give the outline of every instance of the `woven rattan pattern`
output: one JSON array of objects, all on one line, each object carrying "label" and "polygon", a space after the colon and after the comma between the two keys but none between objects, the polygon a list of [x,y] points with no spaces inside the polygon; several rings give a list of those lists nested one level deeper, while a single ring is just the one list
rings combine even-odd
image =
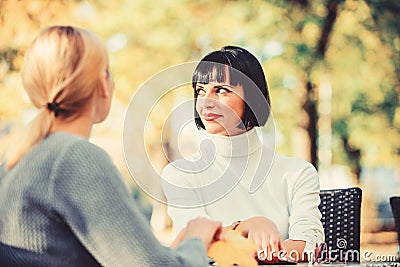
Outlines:
[{"label": "woven rattan pattern", "polygon": [[324,229],[326,243],[331,255],[331,260],[338,261],[347,261],[358,262],[360,259],[359,255],[360,247],[360,213],[362,193],[360,188],[355,187],[353,188],[327,190],[321,190],[320,196],[321,200],[319,207],[322,214],[322,219],[321,219]]}]

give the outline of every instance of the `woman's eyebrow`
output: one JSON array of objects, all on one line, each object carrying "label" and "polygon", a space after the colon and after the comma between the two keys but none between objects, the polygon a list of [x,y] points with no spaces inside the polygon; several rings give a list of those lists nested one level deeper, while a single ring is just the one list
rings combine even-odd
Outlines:
[{"label": "woman's eyebrow", "polygon": [[229,84],[222,84],[214,86],[214,88],[225,88],[233,90],[234,88],[235,87]]},{"label": "woman's eyebrow", "polygon": [[[235,87],[229,84],[216,84],[211,87],[215,89],[221,88],[225,88],[223,87],[227,88],[232,89]],[[207,84],[197,83],[196,86],[196,88],[204,89],[204,85],[208,85]],[[208,84],[212,84],[214,83],[210,83]]]},{"label": "woman's eyebrow", "polygon": [[233,86],[228,84],[223,84],[214,86],[216,88],[223,88],[224,87],[233,88]]}]

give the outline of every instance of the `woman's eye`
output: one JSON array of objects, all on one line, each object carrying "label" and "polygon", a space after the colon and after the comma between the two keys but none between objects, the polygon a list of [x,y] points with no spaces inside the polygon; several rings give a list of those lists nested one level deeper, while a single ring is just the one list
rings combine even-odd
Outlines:
[{"label": "woman's eye", "polygon": [[204,95],[205,94],[205,90],[201,88],[197,88],[196,91],[197,95]]},{"label": "woman's eye", "polygon": [[223,94],[231,92],[232,91],[228,89],[223,87],[218,87],[220,88],[217,88],[216,92],[220,94]]}]

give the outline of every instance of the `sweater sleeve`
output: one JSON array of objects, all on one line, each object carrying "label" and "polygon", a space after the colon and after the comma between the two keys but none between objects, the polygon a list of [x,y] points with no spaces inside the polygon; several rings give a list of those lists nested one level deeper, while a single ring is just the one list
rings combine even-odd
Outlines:
[{"label": "sweater sleeve", "polygon": [[319,193],[320,191],[318,174],[315,169],[311,164],[307,163],[305,167],[293,174],[294,177],[292,181],[293,183],[291,186],[289,185],[291,197],[290,210],[289,225],[289,239],[306,241],[305,251],[312,251],[315,249],[315,245],[324,241],[324,233],[321,221],[321,214],[318,208],[320,202]]},{"label": "sweater sleeve", "polygon": [[203,203],[196,191],[190,188],[194,186],[186,176],[169,164],[164,169],[162,175],[162,187],[168,203],[168,214],[172,219],[176,232],[178,232],[184,228],[188,221],[197,217],[209,217],[206,212],[204,206],[199,206],[199,203]]},{"label": "sweater sleeve", "polygon": [[0,162],[0,185],[2,181],[2,180],[6,173],[6,168],[4,160],[3,162]]},{"label": "sweater sleeve", "polygon": [[123,182],[116,168],[107,154],[101,149],[86,141],[79,141],[70,146],[57,158],[52,177],[52,196],[56,211],[76,236],[82,244],[96,259],[102,266],[207,266],[206,250],[202,241],[196,238],[187,240],[181,243],[179,247],[175,250],[162,246],[152,233],[148,223],[135,204]]}]

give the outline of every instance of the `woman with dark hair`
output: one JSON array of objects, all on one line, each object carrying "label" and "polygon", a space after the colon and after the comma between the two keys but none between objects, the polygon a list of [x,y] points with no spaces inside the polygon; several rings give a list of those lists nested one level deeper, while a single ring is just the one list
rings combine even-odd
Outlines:
[{"label": "woman with dark hair", "polygon": [[[241,85],[244,89],[245,108],[243,112],[242,121],[243,124],[239,124],[239,128],[247,127],[262,126],[266,123],[269,115],[270,99],[267,85],[263,70],[259,62],[253,55],[243,48],[231,46],[227,46],[218,51],[213,52],[204,57],[198,65],[194,72],[192,80],[192,85],[194,89],[194,95],[196,103],[202,95],[203,90],[197,90],[202,86],[199,84],[207,84],[212,81],[222,83],[227,81],[227,75],[229,75],[230,81],[230,85]],[[195,105],[195,122],[198,128],[206,129],[202,120]],[[211,61],[219,64],[210,64]]]},{"label": "woman with dark hair", "polygon": [[[314,249],[317,243],[323,242],[324,237],[319,208],[319,180],[315,168],[309,163],[301,159],[282,156],[263,143],[257,128],[265,125],[270,115],[270,98],[264,73],[260,64],[254,55],[243,48],[232,46],[226,46],[205,56],[196,67],[192,79],[195,101],[195,123],[199,129],[206,129],[213,144],[202,148],[201,155],[194,155],[189,164],[186,160],[178,160],[169,164],[163,171],[163,187],[169,204],[168,211],[177,230],[181,229],[188,220],[200,215],[220,220],[225,224],[224,230],[229,229],[237,230],[254,241],[259,250],[258,255],[261,259],[276,257],[278,252],[283,250],[296,260],[301,260],[300,254]],[[178,190],[177,186],[188,190]]]}]

